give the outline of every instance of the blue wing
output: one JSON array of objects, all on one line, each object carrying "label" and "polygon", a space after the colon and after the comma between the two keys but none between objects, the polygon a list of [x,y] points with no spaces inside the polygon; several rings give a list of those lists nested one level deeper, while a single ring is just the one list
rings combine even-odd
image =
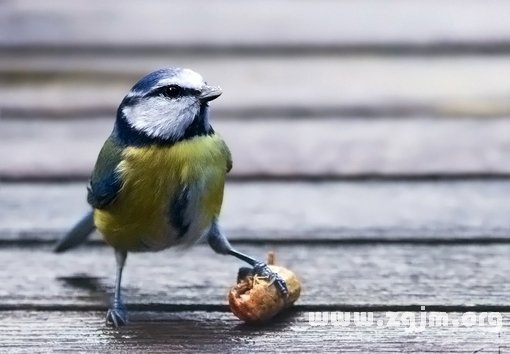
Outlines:
[{"label": "blue wing", "polygon": [[117,167],[122,160],[122,146],[117,142],[115,137],[109,136],[100,152],[93,172],[90,181],[88,188],[87,202],[94,208],[99,209],[103,209],[109,205],[115,200],[122,185],[121,177],[117,171]]}]

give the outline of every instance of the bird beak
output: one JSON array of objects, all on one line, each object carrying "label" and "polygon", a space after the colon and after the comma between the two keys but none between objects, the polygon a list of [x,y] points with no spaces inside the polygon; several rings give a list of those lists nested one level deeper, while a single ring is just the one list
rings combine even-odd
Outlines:
[{"label": "bird beak", "polygon": [[205,85],[199,96],[199,98],[202,102],[206,102],[214,100],[222,94],[222,90],[218,87]]}]

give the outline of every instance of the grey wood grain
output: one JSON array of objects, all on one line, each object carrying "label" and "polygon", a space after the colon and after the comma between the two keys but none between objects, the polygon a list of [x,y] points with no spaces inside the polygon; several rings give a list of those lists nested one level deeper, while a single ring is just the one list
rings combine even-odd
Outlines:
[{"label": "grey wood grain", "polygon": [[[356,326],[352,323],[346,327],[329,325],[313,327],[308,324],[308,312],[298,312],[269,325],[261,327],[244,326],[230,314],[220,312],[132,313],[130,325],[119,330],[104,327],[103,312],[35,312],[5,311],[0,313],[0,346],[12,353],[24,352],[77,351],[91,352],[168,353],[191,353],[214,352],[244,353],[249,352],[334,352],[365,353],[369,352],[388,353],[403,352],[409,353],[438,352],[461,353],[504,353],[510,350],[508,331],[509,320],[507,314],[503,314],[502,330],[497,332],[478,325],[471,327],[430,327],[419,333],[407,333],[404,326],[398,327]],[[374,320],[387,320],[386,313],[375,312]],[[395,311],[394,316],[415,316],[419,319],[420,313],[405,314]],[[449,313],[449,319],[462,319],[462,313]]]},{"label": "grey wood grain", "polygon": [[[510,173],[510,146],[507,133],[510,129],[510,119],[474,120],[438,120],[419,118],[409,120],[387,119],[372,121],[355,119],[335,120],[287,120],[283,119],[238,121],[215,121],[213,116],[213,125],[229,145],[233,155],[234,165],[231,175],[241,177],[260,176],[279,177],[309,177],[320,176],[333,177],[367,175],[425,175],[506,174]],[[29,177],[58,178],[67,177],[88,178],[95,162],[99,150],[113,126],[113,119],[59,121],[19,121],[7,120],[0,123],[0,176],[12,179]]]},{"label": "grey wood grain", "polygon": [[[106,46],[121,44],[127,45],[144,44],[174,45],[192,43],[217,45],[222,44],[229,45],[241,43],[256,44],[331,44],[416,42],[422,44],[438,42],[473,41],[495,41],[509,39],[510,29],[505,14],[510,12],[510,5],[505,1],[480,2],[471,0],[441,1],[399,1],[383,2],[371,0],[334,2],[330,1],[260,1],[251,3],[225,0],[208,2],[192,1],[180,4],[161,1],[134,1],[120,5],[115,1],[31,1],[5,0],[0,3],[0,44],[29,45],[37,44],[58,45],[102,44]],[[264,18],[264,26],[259,22]]]},{"label": "grey wood grain", "polygon": [[[453,308],[472,306],[508,308],[508,295],[510,291],[510,244],[486,245],[383,245],[379,244],[357,245],[274,245],[239,245],[239,249],[263,260],[269,250],[274,250],[281,264],[295,271],[302,283],[302,294],[296,305],[317,306],[337,309],[359,306],[370,308],[401,308],[405,306],[439,306]],[[108,295],[112,290],[115,268],[113,250],[106,247],[84,247],[61,255],[53,254],[49,247],[3,247],[0,251],[4,266],[0,278],[1,285],[0,303],[4,309],[28,309],[34,306],[44,309],[104,309],[108,302]],[[129,254],[123,281],[127,306],[136,309],[166,309],[185,305],[191,309],[203,309],[208,306],[214,308],[225,305],[227,291],[235,282],[238,267],[246,264],[229,256],[215,255],[207,245],[199,245],[185,252],[173,249],[157,253]]]},{"label": "grey wood grain", "polygon": [[501,78],[510,76],[510,56],[485,57],[401,58],[315,56],[295,58],[253,56],[245,58],[216,58],[199,55],[149,57],[129,55],[107,56],[57,55],[41,56],[29,55],[2,56],[0,60],[0,107],[3,117],[67,116],[109,114],[113,115],[119,103],[134,83],[143,75],[157,68],[178,65],[198,70],[209,82],[222,86],[224,93],[212,106],[232,118],[283,113],[287,116],[336,114],[343,115],[424,114],[454,116],[501,116],[510,114],[510,82]]},{"label": "grey wood grain", "polygon": [[[221,219],[226,232],[236,241],[257,240],[310,240],[413,240],[436,239],[440,240],[481,239],[507,239],[510,233],[510,181],[470,181],[464,182],[351,182],[307,183],[303,182],[227,183]],[[0,187],[0,239],[5,240],[55,240],[68,230],[87,210],[85,182],[62,184],[5,184]]]}]

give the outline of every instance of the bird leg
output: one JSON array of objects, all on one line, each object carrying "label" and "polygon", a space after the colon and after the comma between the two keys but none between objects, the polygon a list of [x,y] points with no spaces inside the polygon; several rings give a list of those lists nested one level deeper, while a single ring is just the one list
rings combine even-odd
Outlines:
[{"label": "bird leg", "polygon": [[127,252],[125,251],[115,250],[116,263],[117,269],[116,273],[115,290],[113,301],[112,305],[108,311],[106,317],[106,321],[107,325],[111,325],[117,327],[127,324],[127,312],[124,306],[122,301],[121,290],[121,281],[123,268],[127,257]]},{"label": "bird leg", "polygon": [[285,281],[276,273],[271,270],[267,265],[267,264],[242,253],[234,249],[230,244],[228,240],[220,230],[216,222],[214,222],[207,236],[209,245],[216,253],[226,255],[231,255],[246,262],[253,267],[249,272],[245,267],[240,268],[238,276],[250,274],[261,276],[268,278],[271,283],[274,283],[279,292],[284,296],[288,296],[288,290]]}]

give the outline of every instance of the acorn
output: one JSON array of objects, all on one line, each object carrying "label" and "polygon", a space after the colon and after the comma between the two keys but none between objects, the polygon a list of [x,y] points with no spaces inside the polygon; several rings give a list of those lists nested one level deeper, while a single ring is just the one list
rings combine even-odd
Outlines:
[{"label": "acorn", "polygon": [[248,323],[262,323],[267,321],[272,318],[283,310],[293,305],[300,295],[301,289],[301,285],[296,275],[290,270],[281,266],[274,265],[275,261],[275,257],[273,252],[269,252],[267,264],[271,270],[279,275],[286,283],[288,289],[288,293],[285,297],[267,277],[262,277],[257,275],[249,274],[239,277],[237,284],[232,287],[228,295],[229,303],[231,311],[240,319]]}]

